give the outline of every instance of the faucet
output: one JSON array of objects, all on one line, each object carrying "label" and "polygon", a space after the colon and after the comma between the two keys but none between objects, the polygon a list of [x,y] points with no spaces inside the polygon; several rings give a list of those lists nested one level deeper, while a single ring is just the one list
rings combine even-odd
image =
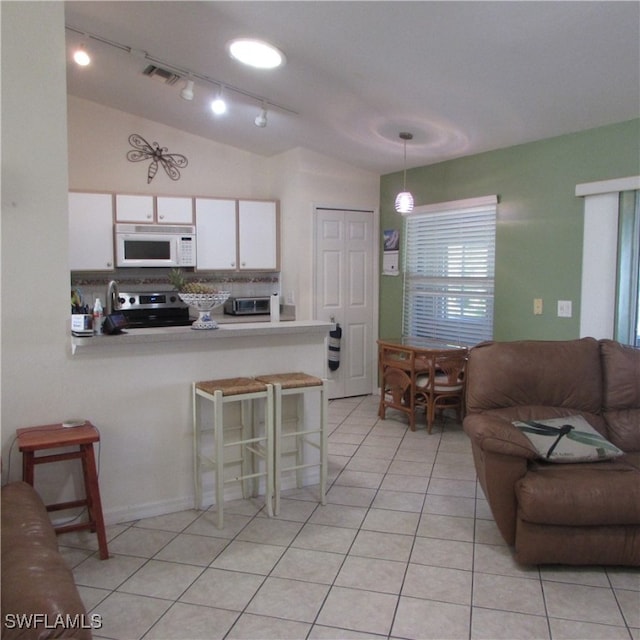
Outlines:
[{"label": "faucet", "polygon": [[119,291],[117,282],[115,280],[111,280],[108,284],[107,288],[106,301],[106,314],[108,315],[112,313],[119,308],[120,304],[119,299]]}]

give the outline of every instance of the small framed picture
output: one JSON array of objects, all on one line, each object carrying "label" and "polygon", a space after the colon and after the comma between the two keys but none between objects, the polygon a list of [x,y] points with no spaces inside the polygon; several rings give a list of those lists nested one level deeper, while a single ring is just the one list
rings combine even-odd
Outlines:
[{"label": "small framed picture", "polygon": [[399,251],[399,245],[400,235],[398,230],[395,229],[383,230],[384,244],[384,251]]}]

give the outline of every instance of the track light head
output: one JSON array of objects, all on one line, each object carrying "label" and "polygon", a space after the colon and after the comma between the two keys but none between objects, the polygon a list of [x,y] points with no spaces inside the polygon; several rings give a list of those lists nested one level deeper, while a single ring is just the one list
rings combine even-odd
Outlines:
[{"label": "track light head", "polygon": [[215,115],[221,115],[225,113],[227,109],[226,103],[219,97],[212,101],[211,105],[211,109]]},{"label": "track light head", "polygon": [[267,111],[264,105],[263,106],[260,113],[255,118],[254,122],[257,127],[263,128],[267,126]]},{"label": "track light head", "polygon": [[194,97],[194,82],[190,77],[186,82],[185,86],[181,91],[180,95],[183,99],[188,101],[192,101]]},{"label": "track light head", "polygon": [[223,98],[223,89],[221,86],[217,96],[212,102],[210,107],[215,115],[222,115],[227,111],[227,107],[226,103]]},{"label": "track light head", "polygon": [[80,66],[87,66],[91,63],[91,58],[87,50],[85,43],[83,41],[76,49],[73,54],[73,58],[76,63]]}]

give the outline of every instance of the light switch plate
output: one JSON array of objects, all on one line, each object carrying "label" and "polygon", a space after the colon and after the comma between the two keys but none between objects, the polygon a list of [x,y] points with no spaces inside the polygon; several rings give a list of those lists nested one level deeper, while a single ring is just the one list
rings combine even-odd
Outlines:
[{"label": "light switch plate", "polygon": [[535,298],[533,301],[533,311],[534,315],[542,315],[543,311],[543,299],[541,298]]},{"label": "light switch plate", "polygon": [[572,301],[568,300],[558,300],[557,307],[557,313],[558,317],[572,318]]}]

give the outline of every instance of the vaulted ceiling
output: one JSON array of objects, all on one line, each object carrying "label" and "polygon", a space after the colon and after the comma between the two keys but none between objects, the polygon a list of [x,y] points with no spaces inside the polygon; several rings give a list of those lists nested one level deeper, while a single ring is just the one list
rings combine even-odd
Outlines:
[{"label": "vaulted ceiling", "polygon": [[[640,117],[640,2],[472,2],[190,1],[128,2],[66,1],[68,93],[268,157],[301,146],[380,174],[401,170],[404,161],[400,131],[412,132],[415,138],[407,144],[407,166],[418,166]],[[278,46],[286,55],[287,63],[278,70],[260,71],[244,67],[229,57],[224,46],[232,37],[249,35],[263,38]],[[196,79],[194,101],[180,99],[183,77],[171,86],[142,74],[152,57],[170,68],[190,71],[224,84],[229,110],[223,117],[214,117],[208,105],[218,85]],[[82,40],[82,32],[93,55],[92,65],[80,69],[71,60],[71,48]],[[253,124],[263,98],[268,104],[268,125],[262,129]]]}]

